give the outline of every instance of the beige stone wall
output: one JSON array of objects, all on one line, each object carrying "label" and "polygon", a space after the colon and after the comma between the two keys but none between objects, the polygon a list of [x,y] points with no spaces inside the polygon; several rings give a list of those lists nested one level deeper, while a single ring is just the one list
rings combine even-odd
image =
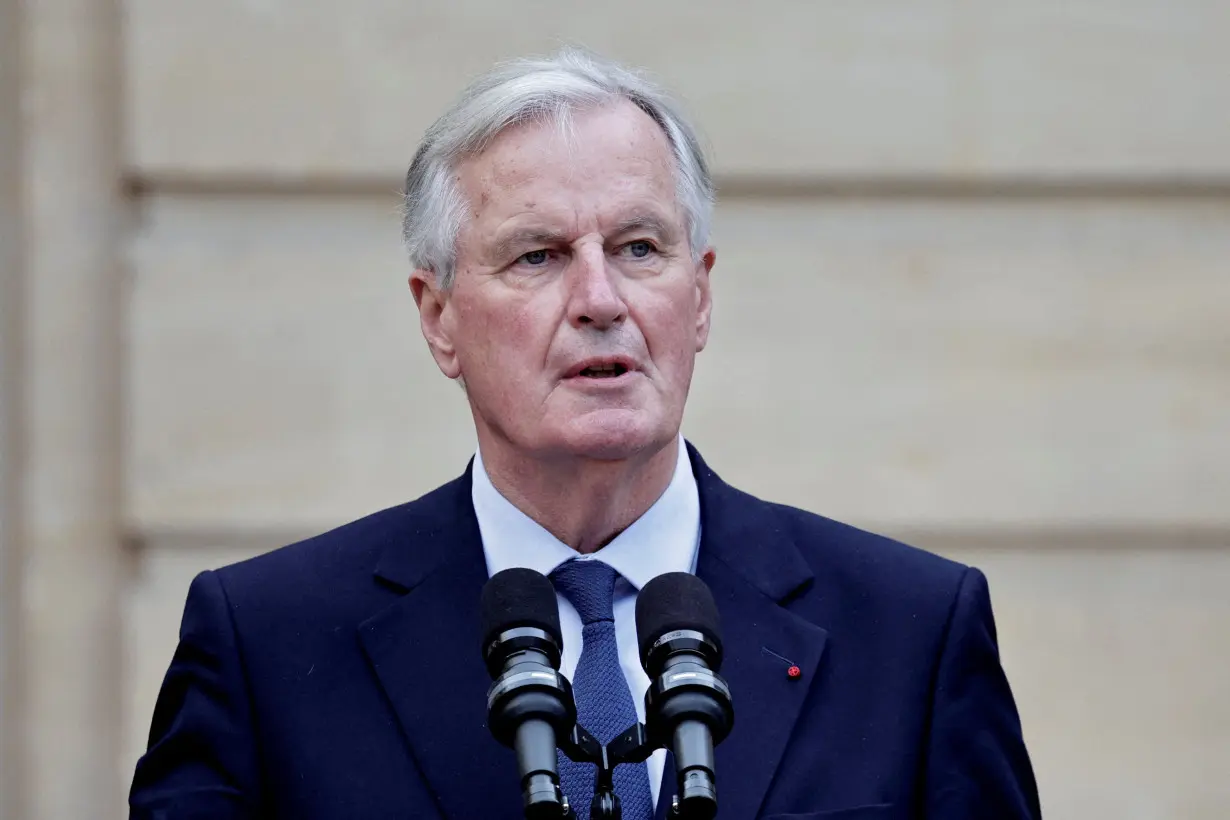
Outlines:
[{"label": "beige stone wall", "polygon": [[459,472],[474,443],[459,390],[436,373],[419,336],[398,238],[396,188],[422,129],[466,80],[493,60],[574,40],[649,68],[683,95],[711,141],[720,184],[714,339],[700,362],[685,429],[723,476],[751,491],[903,537],[986,569],[992,584],[1005,663],[1015,686],[1049,818],[1224,818],[1230,806],[1230,440],[1230,83],[1230,6],[1221,0],[1096,0],[759,3],[631,0],[622,4],[277,0],[126,0],[119,9],[83,0],[0,0],[0,31],[20,32],[26,108],[19,119],[11,51],[0,58],[0,124],[33,147],[0,177],[0,206],[25,220],[18,252],[5,251],[4,299],[20,299],[22,327],[5,322],[2,423],[30,456],[0,484],[0,549],[25,561],[0,581],[24,599],[0,613],[1,646],[24,667],[21,703],[0,713],[26,776],[24,820],[120,816],[191,575],[419,494]]},{"label": "beige stone wall", "polygon": [[122,519],[121,428],[124,292],[118,264],[123,236],[122,203],[120,18],[118,6],[99,0],[28,0],[20,4],[20,187],[17,198],[21,229],[17,420],[20,450],[17,518],[21,573],[17,631],[20,642],[20,701],[15,716],[24,815],[39,819],[118,816],[122,791],[113,764],[122,738],[120,709],[123,656],[119,586],[123,556],[119,525]]},{"label": "beige stone wall", "polygon": [[19,397],[19,366],[21,278],[20,129],[18,6],[16,0],[0,0],[0,819],[18,816],[19,745],[16,741],[18,698],[18,630],[20,577],[19,544],[16,519],[19,508],[17,489],[20,477],[17,459]]},{"label": "beige stone wall", "polygon": [[616,4],[466,0],[428,5],[371,0],[350,1],[129,0],[130,158],[142,172],[159,176],[238,175],[384,178],[404,164],[416,137],[467,78],[496,60],[573,41],[654,69],[687,99],[710,133],[721,173],[789,180],[815,176],[1078,177],[1205,175],[1230,171],[1230,111],[1225,84],[1225,34],[1230,12],[1223,0],[1035,0],[872,2],[761,0],[751,10],[743,0],[713,0],[700,9],[690,0],[629,0]]}]

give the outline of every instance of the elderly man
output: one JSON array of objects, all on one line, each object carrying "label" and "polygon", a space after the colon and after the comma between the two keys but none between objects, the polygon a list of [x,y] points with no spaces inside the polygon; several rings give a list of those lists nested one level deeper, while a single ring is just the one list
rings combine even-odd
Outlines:
[{"label": "elderly man", "polygon": [[[461,477],[422,498],[242,564],[200,574],[189,589],[179,644],[155,710],[148,752],[137,767],[131,794],[132,817],[376,820],[380,818],[516,818],[523,812],[515,756],[492,739],[485,724],[487,676],[479,651],[479,592],[490,575],[509,567],[535,568],[555,582],[564,641],[562,672],[576,680],[576,705],[585,726],[625,726],[642,717],[647,678],[638,661],[633,609],[639,589],[663,572],[694,572],[713,590],[724,626],[725,667],[737,714],[733,732],[716,750],[721,818],[1030,818],[1040,816],[1036,789],[1010,690],[999,661],[986,580],[978,571],[806,512],[757,500],[723,483],[679,434],[696,355],[710,331],[712,182],[694,131],[658,90],[625,68],[569,50],[551,59],[514,61],[481,78],[429,129],[406,178],[405,235],[414,268],[409,280],[428,347],[443,374],[462,383],[477,433],[478,452]],[[627,820],[664,816],[674,785],[661,750],[643,764],[619,766],[615,782]],[[593,768],[561,761],[560,778],[573,806],[589,806]]]}]

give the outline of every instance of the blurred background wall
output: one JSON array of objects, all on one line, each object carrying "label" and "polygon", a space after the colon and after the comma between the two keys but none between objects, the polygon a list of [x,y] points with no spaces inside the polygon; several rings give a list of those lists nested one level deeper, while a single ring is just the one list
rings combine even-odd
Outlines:
[{"label": "blurred background wall", "polygon": [[681,96],[709,138],[719,183],[714,338],[700,360],[685,430],[723,477],[753,492],[888,533],[983,568],[991,579],[1005,665],[1014,685],[1049,818],[1223,818],[1230,815],[1230,89],[1230,4],[1223,0],[647,1],[616,4],[279,0],[0,0],[0,559],[0,816],[22,820],[119,818],[192,575],[415,496],[460,472],[475,443],[460,391],[436,372],[419,334],[398,235],[397,190],[422,131],[470,78],[495,60],[576,42],[648,69]]}]

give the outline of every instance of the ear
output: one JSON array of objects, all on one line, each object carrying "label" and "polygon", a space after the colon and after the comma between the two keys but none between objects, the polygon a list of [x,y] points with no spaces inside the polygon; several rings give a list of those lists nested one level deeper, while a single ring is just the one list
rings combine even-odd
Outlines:
[{"label": "ear", "polygon": [[695,274],[696,293],[698,302],[696,336],[696,352],[702,351],[706,346],[710,328],[712,305],[710,282],[710,273],[716,261],[716,253],[714,248],[709,247],[696,265]]},{"label": "ear", "polygon": [[443,374],[452,380],[460,377],[460,367],[456,351],[450,333],[450,325],[448,321],[449,301],[449,292],[438,286],[435,272],[416,268],[409,277],[409,286],[419,310],[421,330],[433,357]]}]

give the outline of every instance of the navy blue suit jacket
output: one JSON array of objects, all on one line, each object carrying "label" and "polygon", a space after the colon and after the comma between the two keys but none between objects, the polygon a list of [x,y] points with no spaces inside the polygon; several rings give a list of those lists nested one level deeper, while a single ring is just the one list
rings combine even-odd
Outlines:
[{"label": "navy blue suit jacket", "polygon": [[[148,751],[137,766],[130,796],[133,817],[154,820],[282,818],[289,820],[514,820],[522,815],[514,754],[492,740],[485,725],[485,691],[490,682],[480,658],[478,597],[487,575],[467,474],[418,500],[381,512],[310,540],[195,578],[188,594],[178,645],[155,708]],[[893,818],[1038,818],[1036,788],[1009,685],[1001,668],[986,580],[979,571],[803,511],[758,500],[723,483],[689,447],[699,489],[703,525],[697,573],[711,587],[722,615],[726,676],[737,708],[734,731],[716,750],[721,819],[886,820]],[[668,765],[659,817],[674,789]]]}]

